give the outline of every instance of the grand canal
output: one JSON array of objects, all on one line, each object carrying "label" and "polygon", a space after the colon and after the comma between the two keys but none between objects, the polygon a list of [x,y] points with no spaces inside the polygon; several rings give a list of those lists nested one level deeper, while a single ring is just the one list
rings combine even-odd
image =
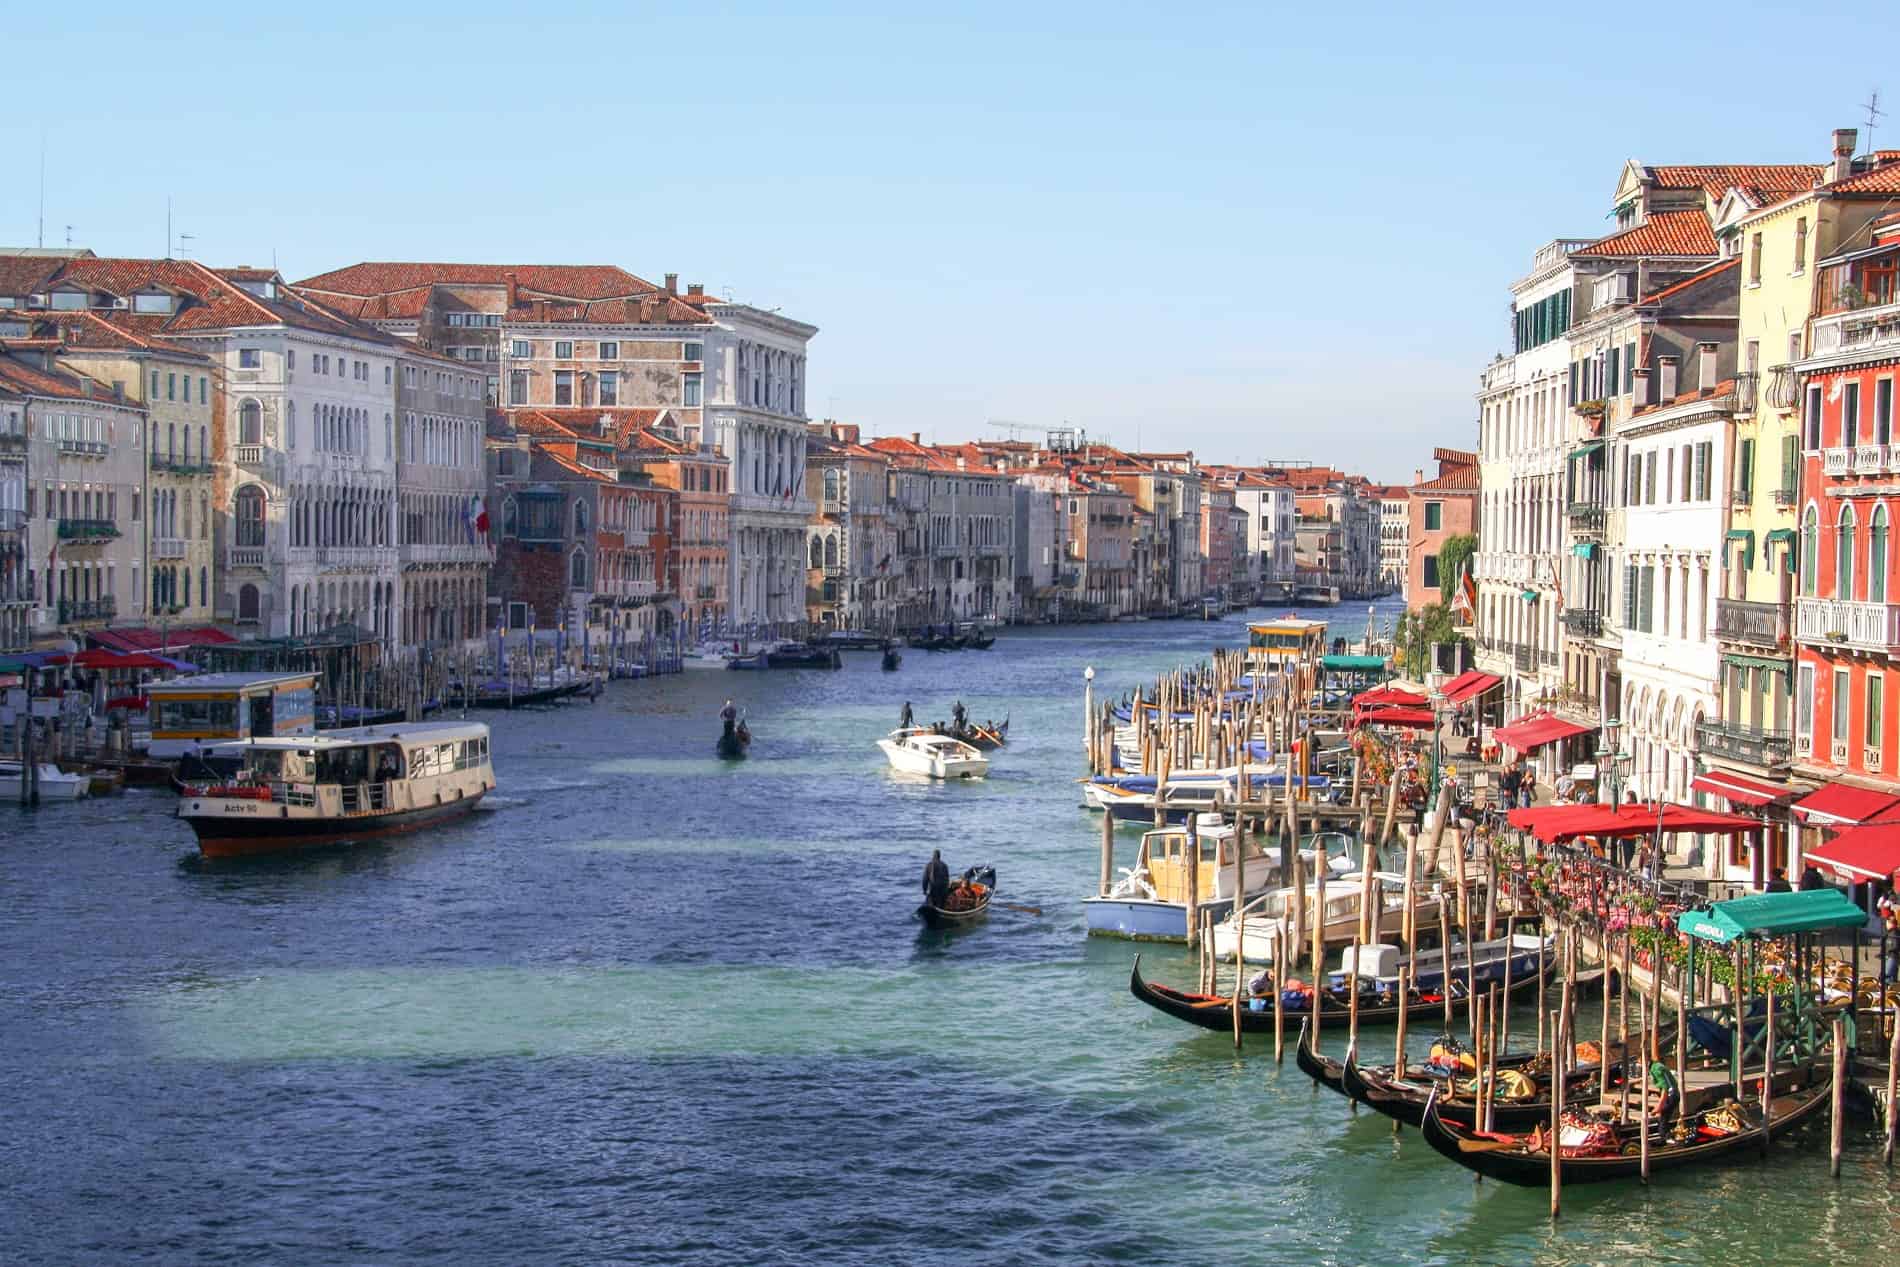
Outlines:
[{"label": "grand canal", "polygon": [[[1864,1138],[1852,1142],[1842,1180],[1828,1178],[1824,1139],[1776,1143],[1774,1162],[1632,1186],[1572,1190],[1554,1227],[1542,1193],[1482,1183],[1284,1067],[1145,1010],[1125,990],[1133,946],[1084,937],[1079,900],[1096,876],[1096,821],[1076,807],[1083,665],[1117,691],[1242,633],[1234,621],[1006,631],[991,653],[909,654],[895,675],[860,653],[840,673],[698,674],[614,686],[599,703],[491,718],[501,792],[473,819],[399,843],[247,865],[202,864],[167,795],[144,793],[0,818],[0,1262],[13,1263],[1344,1263],[1875,1263],[1900,1248],[1900,1192]],[[1012,715],[1011,742],[986,784],[931,786],[890,775],[873,743],[908,698],[922,718],[944,716],[960,696],[975,717]],[[936,845],[953,866],[994,862],[1004,897],[1044,913],[996,912],[986,927],[948,940],[912,920],[921,865]],[[758,735],[751,761],[728,767],[711,756],[719,705],[733,694]],[[1185,955],[1149,949],[1143,964],[1163,979],[1188,979]]]}]

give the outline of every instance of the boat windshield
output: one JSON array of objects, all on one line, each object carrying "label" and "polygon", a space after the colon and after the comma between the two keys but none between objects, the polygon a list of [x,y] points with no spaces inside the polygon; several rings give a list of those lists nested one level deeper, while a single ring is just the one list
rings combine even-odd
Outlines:
[{"label": "boat windshield", "polygon": [[246,753],[246,771],[259,778],[272,781],[283,781],[286,777],[285,770],[288,753],[284,750],[275,748],[261,749],[253,748]]}]

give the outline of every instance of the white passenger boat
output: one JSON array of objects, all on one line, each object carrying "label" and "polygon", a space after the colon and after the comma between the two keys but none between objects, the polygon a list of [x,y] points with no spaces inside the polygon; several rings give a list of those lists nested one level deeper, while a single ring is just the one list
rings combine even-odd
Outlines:
[{"label": "white passenger boat", "polygon": [[488,726],[478,723],[448,721],[341,729],[309,736],[254,739],[219,745],[216,756],[241,756],[239,772],[220,783],[185,786],[176,815],[191,825],[206,857],[223,857],[280,852],[413,830],[469,811],[496,785],[490,762]]},{"label": "white passenger boat", "polygon": [[[67,774],[51,763],[38,763],[38,783],[42,802],[77,800],[87,795],[91,780],[88,774]],[[20,798],[23,767],[19,761],[0,761],[0,803],[18,803]]]},{"label": "white passenger boat", "polygon": [[976,748],[958,739],[923,728],[899,728],[877,742],[893,769],[940,779],[959,779],[982,778],[987,774],[991,762]]},{"label": "white passenger boat", "polygon": [[[1278,930],[1285,929],[1290,937],[1295,927],[1293,915],[1296,905],[1303,907],[1298,925],[1304,939],[1312,935],[1317,886],[1309,880],[1301,900],[1300,891],[1288,886],[1258,896],[1243,906],[1244,942],[1241,953],[1246,962],[1271,963]],[[1326,888],[1324,938],[1330,945],[1352,939],[1360,924],[1363,871],[1329,875]],[[1404,919],[1404,876],[1399,873],[1374,871],[1379,928],[1395,931]],[[1438,887],[1416,886],[1414,901],[1415,919],[1419,927],[1435,927],[1442,895]],[[1215,957],[1230,960],[1235,954],[1238,926],[1230,909],[1212,931]]]},{"label": "white passenger boat", "polygon": [[[1125,869],[1108,893],[1085,898],[1083,904],[1088,933],[1142,939],[1184,941],[1186,936],[1190,855],[1197,866],[1195,889],[1203,915],[1210,920],[1232,905],[1235,849],[1241,847],[1242,883],[1246,894],[1280,882],[1279,851],[1265,849],[1251,836],[1244,843],[1217,813],[1198,816],[1191,845],[1189,831],[1178,828],[1146,832],[1133,867]],[[1309,867],[1318,855],[1304,850]]]}]

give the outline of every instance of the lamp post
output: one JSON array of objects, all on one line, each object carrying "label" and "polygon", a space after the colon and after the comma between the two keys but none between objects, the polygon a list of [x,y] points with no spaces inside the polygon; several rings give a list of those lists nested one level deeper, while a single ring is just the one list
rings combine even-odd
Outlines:
[{"label": "lamp post", "polygon": [[1428,790],[1428,802],[1435,804],[1440,785],[1442,765],[1442,726],[1441,717],[1446,709],[1447,701],[1442,691],[1435,689],[1429,693],[1428,699],[1431,706],[1432,719],[1433,749],[1431,772]]}]

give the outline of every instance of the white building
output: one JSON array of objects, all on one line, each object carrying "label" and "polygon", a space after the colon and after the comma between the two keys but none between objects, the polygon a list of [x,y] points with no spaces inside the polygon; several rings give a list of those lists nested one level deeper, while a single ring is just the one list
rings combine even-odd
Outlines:
[{"label": "white building", "polygon": [[1478,667],[1506,679],[1509,716],[1528,711],[1528,701],[1557,692],[1561,680],[1559,591],[1565,534],[1565,455],[1581,425],[1568,404],[1573,273],[1569,254],[1589,244],[1584,239],[1557,239],[1536,251],[1531,271],[1513,283],[1513,353],[1496,359],[1482,374],[1480,393],[1478,542],[1473,570],[1478,586]]},{"label": "white building", "polygon": [[1294,491],[1291,486],[1272,482],[1251,474],[1243,474],[1234,486],[1235,505],[1246,514],[1246,549],[1254,563],[1256,583],[1260,597],[1278,596],[1277,585],[1292,586],[1296,579],[1296,507]]},{"label": "white building", "polygon": [[[806,528],[816,508],[806,493],[806,347],[818,328],[774,313],[742,304],[708,301],[704,309],[715,325],[705,331],[705,425],[730,464],[731,509],[729,522],[728,583],[730,620],[737,625],[799,622],[805,618]],[[685,405],[699,406],[697,380]]]},{"label": "white building", "polygon": [[486,378],[484,370],[407,345],[399,351],[395,398],[398,413],[396,456],[398,558],[401,575],[399,639],[404,646],[449,645],[479,640],[484,636],[491,557],[488,540],[478,529],[477,519],[485,509],[484,439]]},{"label": "white building", "polygon": [[[1391,586],[1402,594],[1406,586],[1409,560],[1410,497],[1406,486],[1383,486],[1377,490],[1380,501],[1379,542],[1379,580],[1382,587]],[[1414,482],[1423,483],[1423,471],[1418,471]]]}]

